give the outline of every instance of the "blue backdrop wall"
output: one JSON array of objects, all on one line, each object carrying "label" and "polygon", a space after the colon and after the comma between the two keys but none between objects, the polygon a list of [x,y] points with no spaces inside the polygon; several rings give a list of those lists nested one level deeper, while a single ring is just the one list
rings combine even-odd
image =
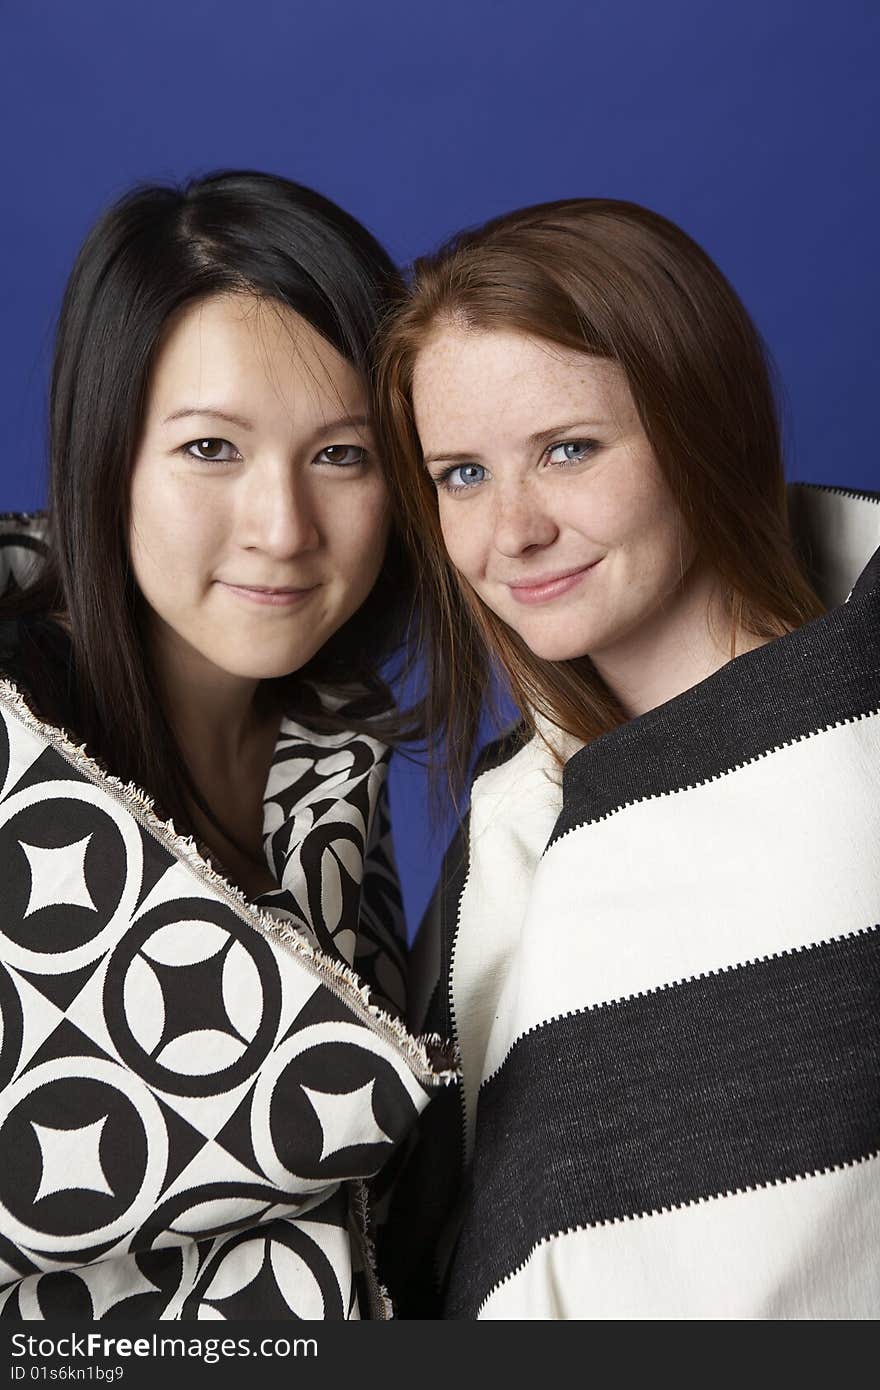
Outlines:
[{"label": "blue backdrop wall", "polygon": [[[0,383],[0,510],[38,507],[43,500],[46,369],[55,313],[75,251],[98,211],[135,180],[174,180],[225,165],[264,168],[315,186],[361,218],[400,260],[407,260],[458,228],[520,204],[577,194],[624,197],[647,204],[682,224],[713,255],[741,293],[770,346],[784,383],[788,474],[805,479],[876,487],[878,189],[876,181],[880,7],[875,0],[739,0],[736,6],[705,0],[446,0],[442,6],[407,0],[155,0],[137,7],[110,0],[1,0],[3,81],[0,85],[0,129],[3,133]],[[421,773],[399,761],[393,772],[396,830],[408,912],[414,926],[430,889],[441,847],[426,831]]]}]

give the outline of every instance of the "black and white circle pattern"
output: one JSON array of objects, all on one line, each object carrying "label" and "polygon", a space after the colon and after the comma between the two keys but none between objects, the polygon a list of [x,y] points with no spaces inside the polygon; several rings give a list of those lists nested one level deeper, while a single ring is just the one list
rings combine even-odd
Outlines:
[{"label": "black and white circle pattern", "polygon": [[42,974],[66,974],[96,961],[124,936],[134,912],[142,873],[143,847],[138,827],[130,815],[95,785],[70,780],[39,782],[0,801],[0,863],[4,865],[3,910],[0,926],[5,963],[21,970]]},{"label": "black and white circle pattern", "polygon": [[0,1173],[0,1219],[5,1236],[28,1250],[57,1253],[84,1251],[123,1236],[140,1226],[159,1199],[167,1168],[168,1136],[161,1109],[148,1086],[128,1069],[103,1058],[83,1056],[42,1063],[27,1071],[0,1094],[0,1151],[5,1157]]},{"label": "black and white circle pattern", "polygon": [[266,1176],[282,1190],[317,1189],[329,1180],[375,1172],[414,1122],[425,1098],[422,1088],[409,1071],[401,1069],[390,1045],[364,1028],[340,1022],[328,1022],[301,1029],[278,1048],[260,1072],[254,1092],[251,1117],[253,1149]]},{"label": "black and white circle pattern", "polygon": [[120,1056],[158,1091],[201,1096],[229,1091],[258,1070],[275,1041],[281,1009],[281,982],[277,959],[266,939],[246,924],[238,922],[224,906],[208,899],[173,900],[142,915],[113,952],[107,967],[104,991],[104,1010],[108,1029]]},{"label": "black and white circle pattern", "polygon": [[325,1232],[335,1229],[339,1247],[334,1261],[306,1230],[292,1223],[276,1221],[259,1230],[246,1232],[220,1243],[220,1248],[207,1260],[194,1291],[184,1305],[183,1317],[204,1320],[251,1320],[256,1319],[339,1320],[347,1317],[348,1309],[338,1274],[348,1256],[346,1232],[342,1226],[325,1226]]},{"label": "black and white circle pattern", "polygon": [[310,736],[289,725],[280,743],[267,798],[268,845],[289,901],[271,903],[324,941],[326,956],[315,961],[268,934],[144,829],[123,795],[68,762],[32,722],[18,720],[14,706],[0,717],[0,1239],[4,1262],[22,1274],[3,1302],[3,1317],[330,1318],[358,1316],[349,1210],[352,1180],[375,1174],[409,1130],[428,1097],[394,1031],[364,1011],[362,998],[325,959],[357,961],[365,904],[374,884],[376,933],[367,952],[372,966],[396,952],[403,916],[395,913],[395,881],[384,801],[387,754],[378,742],[358,736]]}]

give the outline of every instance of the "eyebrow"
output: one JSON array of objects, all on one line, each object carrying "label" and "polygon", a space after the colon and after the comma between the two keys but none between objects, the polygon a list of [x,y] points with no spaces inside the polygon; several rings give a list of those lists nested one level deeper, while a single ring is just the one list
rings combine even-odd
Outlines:
[{"label": "eyebrow", "polygon": [[166,417],[163,423],[168,424],[175,421],[191,417],[207,417],[224,420],[248,431],[252,431],[254,427],[253,423],[246,418],[230,412],[209,405],[200,407],[184,407],[173,412]]},{"label": "eyebrow", "polygon": [[[191,417],[201,417],[223,420],[247,431],[252,432],[256,427],[253,422],[242,416],[213,406],[184,407],[168,415],[163,422],[165,424]],[[369,428],[372,422],[365,416],[341,416],[317,427],[309,437],[309,443],[343,428]]]},{"label": "eyebrow", "polygon": [[310,438],[314,440],[333,433],[337,430],[346,428],[357,429],[372,429],[372,423],[371,419],[364,415],[344,415],[319,426],[314,430]]},{"label": "eyebrow", "polygon": [[[543,445],[555,437],[559,437],[567,434],[571,436],[573,431],[583,431],[600,427],[604,422],[598,420],[590,422],[581,419],[572,422],[562,424],[534,433],[528,437],[527,444],[534,446]],[[469,452],[437,452],[423,457],[425,467],[434,462],[452,462],[473,461],[479,456],[477,451]]]}]

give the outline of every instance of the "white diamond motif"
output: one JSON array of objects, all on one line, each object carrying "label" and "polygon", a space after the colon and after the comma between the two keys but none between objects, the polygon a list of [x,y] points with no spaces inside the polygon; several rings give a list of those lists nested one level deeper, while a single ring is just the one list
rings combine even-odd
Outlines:
[{"label": "white diamond motif", "polygon": [[91,836],[87,835],[84,839],[70,845],[57,848],[37,847],[18,841],[28,861],[31,875],[31,891],[25,917],[45,907],[65,905],[81,907],[97,912],[86,882],[84,868],[86,854]]},{"label": "white diamond motif", "polygon": [[30,1121],[40,1148],[42,1161],[41,1181],[34,1202],[50,1194],[76,1189],[92,1191],[113,1196],[114,1192],[107,1180],[100,1161],[100,1142],[102,1131],[108,1117],[106,1115],[90,1125],[77,1129],[60,1130]]},{"label": "white diamond motif", "polygon": [[76,1275],[87,1287],[92,1301],[94,1319],[101,1320],[114,1305],[120,1301],[143,1293],[156,1293],[160,1291],[158,1286],[144,1277],[133,1259],[114,1260],[110,1259],[94,1265],[77,1268]]},{"label": "white diamond motif", "polygon": [[303,1085],[302,1089],[312,1106],[322,1130],[323,1142],[320,1161],[346,1148],[362,1144],[391,1143],[391,1138],[379,1127],[373,1112],[372,1095],[375,1084],[374,1079],[361,1087],[348,1093],[328,1093],[311,1089]]}]

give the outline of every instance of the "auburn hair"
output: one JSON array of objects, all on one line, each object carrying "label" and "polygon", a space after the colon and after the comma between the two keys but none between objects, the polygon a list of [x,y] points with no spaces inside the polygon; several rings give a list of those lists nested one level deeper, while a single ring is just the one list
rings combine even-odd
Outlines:
[{"label": "auburn hair", "polygon": [[616,363],[623,370],[647,437],[695,547],[720,578],[733,633],[740,629],[770,640],[817,616],[822,609],[795,552],[789,525],[779,426],[768,361],[761,339],[738,296],[710,257],[674,223],[634,203],[599,199],[575,199],[538,205],[502,216],[454,238],[434,254],[415,261],[410,282],[385,330],[377,365],[378,415],[383,452],[402,528],[417,563],[420,619],[419,643],[428,678],[424,712],[436,746],[443,739],[450,786],[458,797],[465,788],[493,670],[501,668],[529,733],[538,714],[585,742],[625,721],[626,715],[587,657],[556,662],[539,659],[513,630],[485,606],[447,558],[439,523],[436,487],[425,469],[414,417],[412,388],[415,359],[439,328],[450,325],[479,331],[510,330]]}]

